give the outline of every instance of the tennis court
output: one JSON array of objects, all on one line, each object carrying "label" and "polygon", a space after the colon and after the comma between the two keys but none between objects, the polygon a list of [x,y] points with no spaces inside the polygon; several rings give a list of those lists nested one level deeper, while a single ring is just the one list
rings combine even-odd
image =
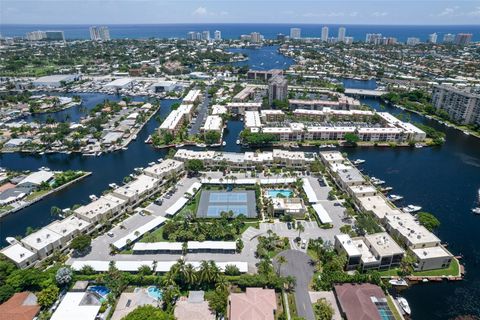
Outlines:
[{"label": "tennis court", "polygon": [[256,207],[255,192],[251,190],[241,191],[236,191],[224,192],[203,190],[201,196],[199,206],[197,210],[197,217],[210,218],[216,218],[220,217],[222,212],[228,212],[232,211],[235,217],[242,214],[249,218],[253,218],[257,216]]}]

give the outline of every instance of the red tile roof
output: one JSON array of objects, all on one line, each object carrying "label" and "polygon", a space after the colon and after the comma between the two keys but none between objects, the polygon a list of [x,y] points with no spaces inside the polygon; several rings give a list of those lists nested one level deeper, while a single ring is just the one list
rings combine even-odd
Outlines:
[{"label": "red tile roof", "polygon": [[251,288],[247,288],[245,293],[232,293],[229,297],[229,320],[274,320],[274,312],[277,308],[275,292],[273,289]]},{"label": "red tile roof", "polygon": [[375,304],[372,302],[371,297],[375,297],[379,299],[386,297],[381,288],[372,284],[353,284],[345,283],[347,284],[335,285],[334,288],[341,310],[345,315],[347,320],[381,320],[379,312]]},{"label": "red tile roof", "polygon": [[40,312],[40,307],[37,303],[37,299],[33,293],[27,291],[25,292],[17,293],[4,303],[0,305],[0,318],[3,320],[31,320]]}]

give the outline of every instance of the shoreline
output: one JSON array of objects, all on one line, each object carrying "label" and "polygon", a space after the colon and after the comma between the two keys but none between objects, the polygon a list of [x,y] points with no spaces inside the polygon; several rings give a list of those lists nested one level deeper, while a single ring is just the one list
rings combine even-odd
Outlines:
[{"label": "shoreline", "polygon": [[445,120],[441,118],[436,115],[432,115],[427,113],[423,113],[419,111],[410,109],[400,105],[395,104],[391,102],[390,101],[380,97],[381,101],[394,107],[408,112],[414,113],[427,119],[436,121],[438,123],[450,128],[452,128],[462,132],[466,135],[468,136],[472,136],[476,138],[480,139],[480,133],[478,133],[469,129],[465,129],[461,127],[461,125],[456,124],[448,120]]},{"label": "shoreline", "polygon": [[93,174],[94,173],[87,171],[89,172],[83,172],[85,173],[81,176],[62,185],[28,202],[18,207],[11,209],[0,214],[0,219],[10,214],[20,211],[25,208],[41,200],[46,197],[63,189],[89,176]]}]

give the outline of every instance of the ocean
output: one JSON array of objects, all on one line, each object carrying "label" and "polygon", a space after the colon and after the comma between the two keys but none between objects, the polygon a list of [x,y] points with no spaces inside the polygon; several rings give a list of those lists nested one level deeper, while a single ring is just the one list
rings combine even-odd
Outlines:
[{"label": "ocean", "polygon": [[[274,39],[279,32],[288,35],[291,27],[300,27],[302,32],[302,37],[320,37],[322,24],[224,24],[183,24],[113,25],[108,25],[112,39],[122,39],[126,38],[135,39],[160,38],[185,38],[188,31],[200,31],[209,30],[212,37],[215,30],[220,30],[224,39],[236,39],[243,34],[248,34],[255,31],[264,35],[266,39]],[[327,25],[329,29],[329,36],[337,36],[339,26],[346,26],[346,35],[351,36],[356,40],[365,40],[366,33],[379,33],[388,37],[396,37],[400,42],[405,42],[408,37],[419,37],[422,41],[426,41],[429,34],[436,32],[440,42],[444,34],[451,33],[473,33],[473,41],[480,41],[480,25],[423,25],[419,26],[411,25]],[[28,32],[38,30],[63,30],[67,39],[89,39],[89,25],[10,25],[0,24],[0,34],[7,37],[24,36]]]}]

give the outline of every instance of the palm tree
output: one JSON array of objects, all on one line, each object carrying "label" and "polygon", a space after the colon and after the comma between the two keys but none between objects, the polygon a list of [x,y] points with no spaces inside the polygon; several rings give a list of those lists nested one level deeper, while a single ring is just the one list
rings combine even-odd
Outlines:
[{"label": "palm tree", "polygon": [[280,277],[281,265],[282,267],[282,265],[287,263],[288,261],[285,256],[284,256],[281,255],[276,258],[278,264],[278,268],[277,272]]},{"label": "palm tree", "polygon": [[299,233],[298,237],[300,238],[301,233],[305,231],[305,228],[301,222],[299,222],[297,226],[298,231]]},{"label": "palm tree", "polygon": [[211,274],[210,265],[207,260],[203,260],[200,265],[199,272],[199,279],[201,283],[206,283],[210,282],[211,278]]},{"label": "palm tree", "polygon": [[218,291],[227,291],[228,288],[230,283],[227,281],[225,276],[220,276],[217,281],[215,285],[215,289]]},{"label": "palm tree", "polygon": [[176,284],[175,280],[175,276],[172,272],[168,271],[170,272],[166,272],[162,279],[162,283],[164,287],[175,286]]},{"label": "palm tree", "polygon": [[183,242],[182,245],[182,254],[185,255],[187,254],[188,250],[188,246],[187,242]]},{"label": "palm tree", "polygon": [[183,274],[185,281],[185,283],[191,286],[195,284],[197,280],[197,275],[195,269],[192,264],[187,264],[184,270],[184,274]]}]

